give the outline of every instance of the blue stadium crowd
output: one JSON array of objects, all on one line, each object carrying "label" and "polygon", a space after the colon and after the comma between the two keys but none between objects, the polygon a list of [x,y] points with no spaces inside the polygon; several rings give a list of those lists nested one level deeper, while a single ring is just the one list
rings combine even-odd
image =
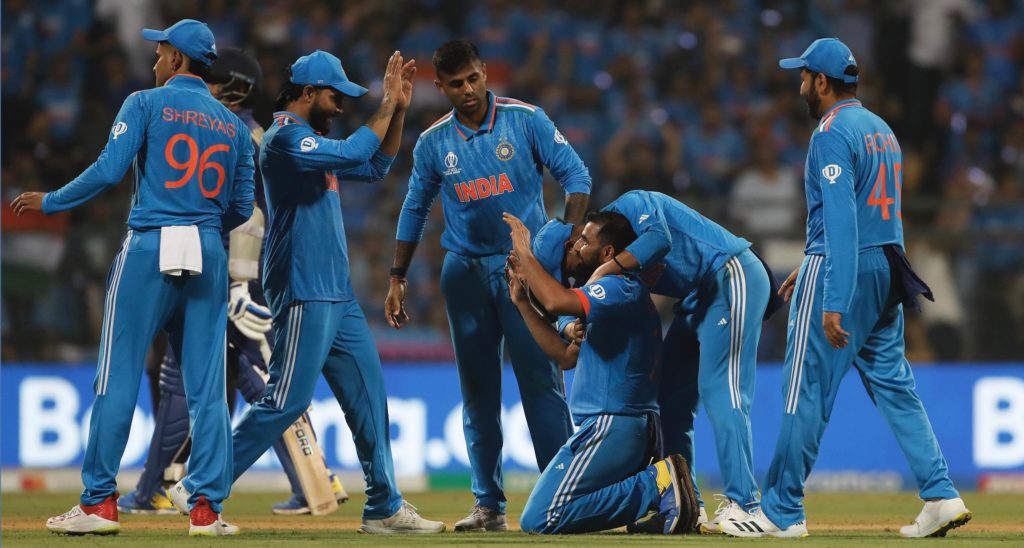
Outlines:
[{"label": "blue stadium crowd", "polygon": [[[670,193],[754,243],[781,276],[800,260],[804,238],[803,162],[813,121],[807,115],[795,74],[778,69],[777,59],[798,55],[815,37],[838,36],[856,53],[861,69],[860,99],[892,125],[904,150],[904,214],[910,258],[938,296],[921,314],[907,315],[908,357],[917,362],[1024,360],[1024,29],[1024,0],[565,0],[390,0],[381,2],[297,0],[49,0],[4,0],[2,7],[2,185],[5,203],[24,191],[49,191],[71,180],[98,155],[114,115],[129,92],[152,86],[154,53],[138,32],[189,16],[208,22],[220,46],[240,46],[258,57],[264,76],[255,105],[256,119],[269,123],[275,95],[294,59],[319,47],[341,57],[351,79],[378,93],[387,58],[395,48],[419,63],[420,71],[402,149],[389,176],[379,184],[343,183],[342,196],[355,290],[375,330],[384,359],[448,359],[452,355],[439,288],[441,218],[437,207],[410,274],[410,328],[395,332],[385,326],[383,308],[397,220],[411,166],[411,149],[419,132],[447,111],[448,103],[433,86],[432,51],[449,37],[466,36],[479,46],[493,91],[542,106],[587,163],[595,181],[591,207],[600,207],[629,189],[642,188]],[[16,217],[2,208],[2,361],[76,361],[94,359],[99,335],[106,270],[123,234],[132,185],[126,183],[67,215]],[[377,102],[371,98],[346,103],[336,136],[344,136],[364,121]],[[785,324],[770,323],[763,341],[763,358],[779,359],[784,351]],[[552,183],[545,198],[550,216],[560,213],[563,198]]]}]

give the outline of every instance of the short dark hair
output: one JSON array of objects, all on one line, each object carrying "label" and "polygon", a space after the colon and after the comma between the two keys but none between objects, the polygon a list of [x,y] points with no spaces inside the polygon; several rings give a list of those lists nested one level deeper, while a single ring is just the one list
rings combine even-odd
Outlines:
[{"label": "short dark hair", "polygon": [[[857,82],[847,83],[840,79],[825,75],[826,79],[833,91],[837,95],[847,95],[856,96],[858,84]],[[856,65],[848,65],[843,73],[850,76],[858,76],[859,71]],[[819,74],[810,70],[812,77],[812,81]]]},{"label": "short dark hair", "polygon": [[592,211],[587,214],[585,222],[594,224],[600,227],[597,233],[602,245],[612,245],[616,253],[620,252],[638,238],[627,218],[620,213],[608,211]]},{"label": "short dark hair", "polygon": [[479,50],[472,42],[467,39],[455,39],[445,43],[435,51],[432,58],[432,62],[437,73],[454,74],[460,69],[468,65],[474,61],[480,60]]},{"label": "short dark hair", "polygon": [[307,85],[291,83],[290,79],[285,79],[281,86],[275,102],[275,110],[280,111],[286,110],[288,104],[301,98],[304,89]]},{"label": "short dark hair", "polygon": [[189,58],[189,67],[188,72],[206,81],[209,75],[209,65],[191,58]]}]

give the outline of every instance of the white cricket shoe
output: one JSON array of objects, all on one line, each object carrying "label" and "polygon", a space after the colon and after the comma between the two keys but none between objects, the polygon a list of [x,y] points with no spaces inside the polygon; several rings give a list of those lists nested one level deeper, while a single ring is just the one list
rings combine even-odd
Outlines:
[{"label": "white cricket shoe", "polygon": [[948,531],[966,524],[972,518],[972,514],[966,507],[962,499],[958,497],[957,498],[932,501],[926,501],[923,508],[912,524],[901,527],[900,532],[901,536],[908,538],[939,537],[945,537]]},{"label": "white cricket shoe", "polygon": [[742,521],[725,520],[719,523],[721,532],[731,536],[738,537],[755,538],[767,535],[780,538],[795,538],[808,536],[806,521],[799,522],[784,529],[780,529],[759,510],[749,513],[749,519]]},{"label": "white cricket shoe", "polygon": [[90,534],[101,535],[114,535],[120,532],[120,527],[116,502],[117,494],[115,493],[97,505],[76,505],[67,512],[61,515],[49,518],[46,523],[47,530],[57,534],[80,535]]},{"label": "white cricket shoe", "polygon": [[720,502],[712,519],[701,526],[701,532],[710,533],[722,533],[721,523],[725,521],[735,521],[739,522],[750,521],[752,517],[741,505],[725,496],[715,494],[714,498]]},{"label": "white cricket shoe", "polygon": [[214,512],[205,496],[200,496],[190,513],[190,521],[189,536],[234,536],[239,534],[239,528],[223,521],[218,513]]},{"label": "white cricket shoe", "polygon": [[363,518],[359,532],[370,534],[416,534],[439,533],[445,530],[444,522],[429,521],[418,515],[416,508],[404,500],[402,505],[395,514],[387,518],[378,520]]},{"label": "white cricket shoe", "polygon": [[167,495],[177,510],[184,515],[189,515],[190,513],[188,502],[190,494],[183,484],[183,480],[178,482],[167,491]]}]

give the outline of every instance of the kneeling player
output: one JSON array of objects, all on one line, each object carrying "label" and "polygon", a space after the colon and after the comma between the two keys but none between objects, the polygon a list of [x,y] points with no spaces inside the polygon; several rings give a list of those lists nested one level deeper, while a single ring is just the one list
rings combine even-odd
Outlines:
[{"label": "kneeling player", "polygon": [[[550,461],[530,496],[520,520],[523,531],[551,534],[584,533],[616,528],[639,520],[653,510],[665,516],[665,534],[695,531],[698,508],[688,466],[679,454],[653,463],[660,455],[657,395],[661,323],[647,290],[633,275],[608,275],[577,290],[568,290],[546,272],[532,253],[529,230],[516,218],[506,213],[505,220],[512,228],[513,254],[510,260],[510,293],[533,337],[562,370],[578,367],[569,404],[578,430]],[[612,258],[636,237],[627,220],[617,213],[592,212],[574,251],[589,271]],[[583,345],[565,344],[544,317],[529,302],[527,286],[540,307],[553,314],[580,316],[588,325]]]}]

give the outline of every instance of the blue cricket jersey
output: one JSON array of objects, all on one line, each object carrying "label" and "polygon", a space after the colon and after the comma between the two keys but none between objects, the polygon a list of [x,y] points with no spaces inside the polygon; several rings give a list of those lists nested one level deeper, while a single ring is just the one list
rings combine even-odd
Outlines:
[{"label": "blue cricket jersey", "polygon": [[414,149],[414,164],[406,198],[399,219],[396,240],[418,242],[421,238],[432,203],[440,192],[442,199],[445,227],[441,240],[443,247],[458,254],[475,257],[508,253],[511,249],[510,231],[501,218],[504,211],[515,215],[534,233],[546,220],[542,188],[544,165],[548,168],[567,193],[590,193],[592,183],[588,170],[572,147],[541,108],[514,99],[497,97],[488,91],[488,109],[484,124],[476,131],[470,130],[457,119],[454,109],[436,122],[421,134]]},{"label": "blue cricket jersey", "polygon": [[635,190],[624,194],[603,209],[619,213],[628,219],[638,238],[626,248],[639,262],[643,270],[653,271],[664,268],[651,292],[656,294],[677,298],[685,298],[707,277],[718,271],[727,261],[750,247],[750,242],[733,234],[681,202],[661,193]]},{"label": "blue cricket jersey", "polygon": [[46,194],[43,200],[43,212],[50,214],[70,209],[82,204],[120,182],[129,166],[134,162],[134,194],[128,224],[130,228],[143,231],[167,226],[190,225],[230,230],[245,221],[252,214],[254,165],[252,141],[244,123],[211,95],[205,83],[200,78],[180,73],[172,77],[161,87],[132,93],[124,102],[112,128],[105,147],[98,159],[78,177],[60,189]]},{"label": "blue cricket jersey", "polygon": [[570,401],[570,409],[577,424],[581,423],[586,417],[599,414],[637,414],[658,410],[657,398],[660,369],[659,359],[662,340],[661,322],[647,288],[633,275],[603,276],[595,282],[573,290],[581,301],[585,312],[586,332],[577,363]]},{"label": "blue cricket jersey", "polygon": [[858,267],[858,253],[868,248],[891,244],[904,245],[901,212],[902,154],[895,135],[882,119],[862,106],[859,100],[840,101],[824,115],[811,138],[805,169],[805,190],[808,208],[806,254],[825,255],[825,271],[823,297],[823,311],[846,313],[853,298]]},{"label": "blue cricket jersey", "polygon": [[369,127],[362,126],[345,140],[328,139],[317,134],[306,121],[288,111],[274,114],[274,122],[264,135],[260,161],[268,209],[268,230],[264,261],[264,292],[272,310],[278,312],[294,301],[322,301],[339,302],[353,299],[338,180],[378,181],[386,175],[394,158],[380,151],[380,141]]}]

